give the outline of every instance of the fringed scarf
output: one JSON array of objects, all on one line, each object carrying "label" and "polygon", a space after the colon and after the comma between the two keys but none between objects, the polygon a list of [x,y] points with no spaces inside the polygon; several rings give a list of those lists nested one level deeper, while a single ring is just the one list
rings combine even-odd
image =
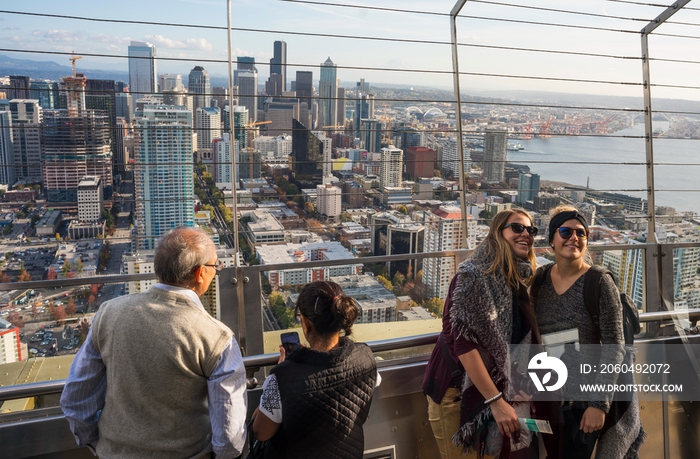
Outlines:
[{"label": "fringed scarf", "polygon": [[[492,275],[485,274],[495,256],[489,253],[488,243],[484,242],[477,247],[471,257],[458,267],[458,280],[454,290],[452,306],[450,312],[453,329],[469,341],[476,343],[478,351],[495,385],[504,395],[506,399],[512,398],[515,393],[510,377],[511,363],[509,353],[513,324],[513,313],[514,293],[500,270]],[[468,375],[464,376],[462,390],[460,428],[453,437],[454,443],[465,448],[476,447],[479,431],[492,416],[489,406],[484,404],[485,399],[473,384]],[[528,279],[532,274],[532,267],[529,260],[518,261],[517,269],[521,276]],[[521,343],[531,343],[531,335],[529,331]]]}]

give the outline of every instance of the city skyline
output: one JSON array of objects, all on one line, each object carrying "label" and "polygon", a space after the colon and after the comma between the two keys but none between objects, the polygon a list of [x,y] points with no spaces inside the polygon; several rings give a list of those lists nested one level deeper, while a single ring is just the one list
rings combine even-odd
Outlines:
[{"label": "city skyline", "polygon": [[[566,6],[572,11],[591,13],[586,15],[540,9],[561,7],[557,2],[543,0],[526,8],[468,2],[458,21],[461,66],[463,90],[544,90],[590,94],[642,95],[639,30],[660,13],[662,8],[605,2],[584,2]],[[455,5],[453,1],[438,0],[431,2],[429,11],[441,14],[416,14],[426,6],[416,1],[384,1],[381,8],[402,9],[406,12],[322,5],[294,4],[283,2],[241,0],[233,2],[233,56],[254,56],[262,82],[268,79],[274,41],[285,40],[288,52],[287,84],[297,70],[314,70],[330,54],[338,67],[338,73],[343,82],[366,78],[374,84],[392,83],[448,88],[452,85],[448,11]],[[150,42],[158,51],[160,73],[185,73],[194,65],[193,59],[211,59],[223,61],[202,64],[213,75],[226,75],[225,3],[190,0],[175,1],[176,7],[166,9],[161,1],[135,5],[129,0],[120,11],[138,11],[138,16],[126,14],[115,17],[105,4],[77,5],[33,2],[31,8],[15,10],[83,17],[215,26],[211,29],[97,22],[0,13],[0,41],[13,48],[49,52],[71,52],[125,57],[130,40]],[[692,63],[662,62],[658,58],[685,60],[694,52],[691,29],[680,22],[697,23],[700,14],[693,10],[683,10],[650,39],[650,54],[658,60],[652,62],[652,84],[692,86]],[[85,68],[127,69],[123,58],[85,56],[80,65]],[[700,93],[685,88],[655,87],[656,97],[700,99]],[[348,36],[399,39],[408,42],[343,38]],[[35,54],[13,52],[13,57],[36,59]],[[42,57],[61,63],[66,57],[43,54]],[[435,73],[408,72],[408,70],[430,70]],[[498,78],[484,77],[480,74],[504,75]],[[322,40],[304,33],[322,34]],[[260,16],[261,7],[270,13]],[[378,69],[399,69],[403,71],[386,71]]]}]

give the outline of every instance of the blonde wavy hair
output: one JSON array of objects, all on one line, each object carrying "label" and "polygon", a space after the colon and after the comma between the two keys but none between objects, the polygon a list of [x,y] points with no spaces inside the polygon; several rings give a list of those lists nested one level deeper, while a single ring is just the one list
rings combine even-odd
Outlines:
[{"label": "blonde wavy hair", "polygon": [[519,273],[517,269],[517,261],[510,246],[502,234],[503,228],[507,223],[508,219],[515,214],[519,214],[525,217],[533,224],[532,218],[528,212],[522,209],[509,209],[500,212],[493,218],[489,232],[485,240],[490,254],[494,255],[494,259],[487,271],[488,275],[501,271],[505,278],[507,283],[513,288],[517,288],[521,285],[529,285],[533,278],[536,267],[535,254],[532,246],[529,249],[527,257],[531,264],[533,269],[533,276],[524,279]]}]

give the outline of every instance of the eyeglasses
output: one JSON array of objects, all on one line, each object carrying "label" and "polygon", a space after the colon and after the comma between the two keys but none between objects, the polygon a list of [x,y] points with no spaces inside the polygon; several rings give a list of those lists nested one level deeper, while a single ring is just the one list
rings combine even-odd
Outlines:
[{"label": "eyeglasses", "polygon": [[562,238],[566,240],[570,238],[575,233],[578,239],[587,239],[589,233],[585,229],[581,228],[575,228],[577,229],[566,227],[559,227],[557,231]]},{"label": "eyeglasses", "polygon": [[211,267],[215,269],[218,273],[219,272],[223,269],[224,265],[224,262],[221,260],[219,258],[215,264],[203,264],[203,266]]},{"label": "eyeglasses", "polygon": [[513,232],[517,234],[521,234],[522,232],[526,230],[530,236],[536,236],[538,233],[538,228],[533,226],[526,226],[522,224],[518,223],[510,223],[503,226],[503,229],[510,227]]}]

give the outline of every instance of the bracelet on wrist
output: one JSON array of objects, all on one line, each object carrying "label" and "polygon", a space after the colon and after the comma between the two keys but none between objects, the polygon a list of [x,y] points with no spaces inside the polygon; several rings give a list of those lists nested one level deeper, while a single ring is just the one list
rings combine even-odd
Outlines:
[{"label": "bracelet on wrist", "polygon": [[504,393],[500,392],[498,394],[491,398],[484,401],[485,406],[486,405],[489,405],[494,402],[498,400],[503,398],[503,394]]}]

